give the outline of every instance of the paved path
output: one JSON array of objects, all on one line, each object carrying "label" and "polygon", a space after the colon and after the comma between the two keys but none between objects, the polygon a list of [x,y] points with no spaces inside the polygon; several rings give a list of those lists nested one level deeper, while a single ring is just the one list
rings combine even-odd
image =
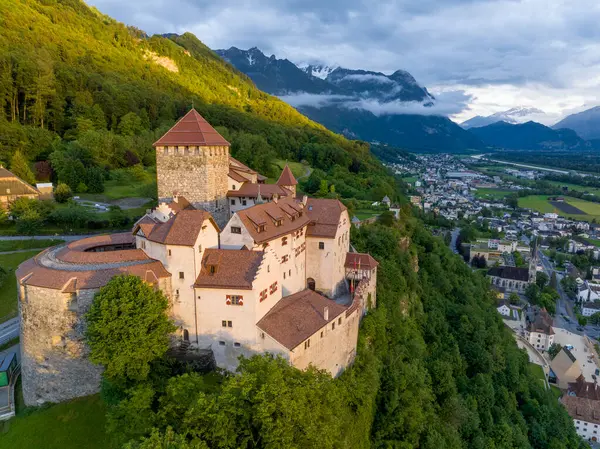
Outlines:
[{"label": "paved path", "polygon": [[311,167],[306,167],[305,172],[305,173],[297,178],[297,180],[298,180],[309,177],[313,170]]},{"label": "paved path", "polygon": [[30,240],[39,240],[56,239],[60,239],[68,242],[98,235],[106,234],[107,232],[96,234],[72,235],[48,235],[26,236],[0,236],[0,240],[7,241]]},{"label": "paved path", "polygon": [[0,345],[1,345],[19,336],[20,322],[19,318],[17,317],[8,320],[0,324]]}]

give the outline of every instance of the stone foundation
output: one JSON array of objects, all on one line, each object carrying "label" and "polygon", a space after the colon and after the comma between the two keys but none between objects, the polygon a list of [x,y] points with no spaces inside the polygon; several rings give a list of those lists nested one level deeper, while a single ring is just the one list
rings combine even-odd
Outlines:
[{"label": "stone foundation", "polygon": [[19,289],[19,298],[21,325],[21,373],[25,405],[36,406],[48,402],[59,402],[99,392],[102,368],[91,363],[87,358],[89,350],[84,340],[85,324],[83,317],[91,305],[96,290],[81,290],[78,295],[66,293],[57,290],[25,285]]}]

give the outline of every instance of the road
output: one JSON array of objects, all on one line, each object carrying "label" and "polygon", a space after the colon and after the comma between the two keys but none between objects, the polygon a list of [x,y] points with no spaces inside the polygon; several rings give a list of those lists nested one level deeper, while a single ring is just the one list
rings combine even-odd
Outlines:
[{"label": "road", "polygon": [[[597,326],[589,324],[585,326],[583,331],[578,330],[579,325],[573,309],[573,302],[565,293],[560,283],[563,275],[557,272],[557,282],[558,280],[557,290],[560,296],[556,304],[556,314],[554,320],[554,327],[561,328],[578,335],[586,335],[591,338],[596,339],[600,338],[600,326]],[[541,263],[544,270],[550,278],[554,269],[551,261],[540,251],[538,251],[538,258]]]},{"label": "road", "polygon": [[1,345],[14,338],[19,336],[19,319],[18,317],[6,321],[0,324],[0,345]]},{"label": "road", "polygon": [[452,251],[456,254],[458,254],[458,252],[456,248],[456,242],[460,232],[460,228],[455,228],[451,233],[451,238],[450,247]]}]

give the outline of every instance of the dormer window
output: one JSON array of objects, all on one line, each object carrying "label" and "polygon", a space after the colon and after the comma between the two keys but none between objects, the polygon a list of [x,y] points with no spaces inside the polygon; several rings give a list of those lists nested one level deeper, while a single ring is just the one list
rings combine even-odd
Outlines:
[{"label": "dormer window", "polygon": [[259,225],[258,228],[258,232],[264,232],[266,228],[267,227],[263,224],[261,225]]},{"label": "dormer window", "polygon": [[282,225],[282,221],[283,220],[279,219],[275,221],[275,226],[278,227]]},{"label": "dormer window", "polygon": [[210,275],[214,275],[217,271],[217,266],[215,265],[208,265],[208,271]]}]

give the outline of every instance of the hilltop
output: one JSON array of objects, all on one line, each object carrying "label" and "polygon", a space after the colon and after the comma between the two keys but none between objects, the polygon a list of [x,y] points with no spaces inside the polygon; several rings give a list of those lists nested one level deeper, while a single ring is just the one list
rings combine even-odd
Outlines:
[{"label": "hilltop", "polygon": [[149,36],[141,30],[122,24],[79,1],[53,2],[8,0],[0,3],[0,104],[5,113],[0,115],[0,162],[8,163],[16,149],[20,149],[30,163],[49,160],[51,154],[77,152],[86,169],[97,167],[104,170],[128,166],[138,162],[148,166],[155,164],[152,142],[193,106],[231,142],[233,155],[267,175],[274,174],[273,164],[276,159],[306,161],[315,169],[311,185],[319,185],[321,179],[326,179],[344,196],[376,199],[393,192],[393,181],[369,151],[368,145],[348,140],[327,130],[304,116],[284,102],[259,90],[249,78],[221,59],[192,34],[161,36]]}]

